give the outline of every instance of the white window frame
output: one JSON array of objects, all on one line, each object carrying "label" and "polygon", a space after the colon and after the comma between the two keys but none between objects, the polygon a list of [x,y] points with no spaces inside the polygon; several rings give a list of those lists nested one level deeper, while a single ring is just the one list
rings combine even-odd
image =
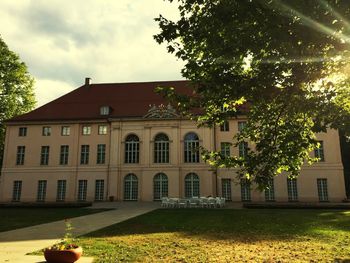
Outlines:
[{"label": "white window frame", "polygon": [[49,126],[43,126],[42,131],[42,136],[51,136],[51,127]]},{"label": "white window frame", "polygon": [[243,178],[240,180],[241,192],[241,201],[246,202],[250,202],[251,200],[251,184],[247,179]]},{"label": "white window frame", "polygon": [[159,173],[155,175],[153,179],[153,192],[154,200],[160,200],[164,197],[168,197],[168,178],[166,174],[162,173]]},{"label": "white window frame", "polygon": [[64,136],[69,136],[70,134],[70,126],[62,126],[61,129],[61,135]]},{"label": "white window frame", "polygon": [[87,187],[88,181],[86,180],[79,180],[78,183],[78,193],[77,200],[80,201],[86,201],[87,195]]},{"label": "white window frame", "polygon": [[231,153],[230,149],[231,147],[231,143],[227,142],[221,142],[220,146],[221,150],[221,154],[225,157],[230,157]]},{"label": "white window frame", "polygon": [[297,179],[295,178],[287,178],[287,183],[288,197],[288,201],[290,202],[294,202],[298,201],[298,196]]},{"label": "white window frame", "polygon": [[222,180],[221,178],[222,190],[222,197],[226,199],[227,201],[231,201],[232,199],[232,194],[231,183],[231,179],[227,178],[223,178]]},{"label": "white window frame", "polygon": [[82,128],[82,135],[90,135],[91,133],[91,126],[89,125],[84,125]]},{"label": "white window frame", "polygon": [[126,137],[125,146],[125,163],[128,164],[139,163],[139,157],[140,143],[139,138],[137,135],[131,134]]},{"label": "white window frame", "polygon": [[27,136],[27,127],[19,127],[19,131],[18,135],[19,137],[23,137]]},{"label": "white window frame", "polygon": [[195,173],[190,173],[186,175],[184,180],[185,182],[185,197],[188,198],[196,197],[200,197],[200,180],[199,176]]},{"label": "white window frame", "polygon": [[248,150],[248,142],[240,142],[238,146],[239,148],[239,157],[244,158],[248,157],[247,156]]},{"label": "white window frame", "polygon": [[61,145],[60,148],[60,157],[59,164],[62,165],[67,165],[69,160],[69,145]]},{"label": "white window frame", "polygon": [[106,135],[108,133],[108,129],[107,125],[99,125],[98,128],[98,135]]},{"label": "white window frame", "polygon": [[320,147],[315,149],[314,152],[315,158],[318,158],[320,162],[324,162],[325,161],[324,152],[324,145],[323,141],[318,141],[318,142],[320,145]]},{"label": "white window frame", "polygon": [[13,186],[12,201],[15,202],[20,202],[21,196],[22,185],[22,181],[18,180],[16,180],[13,182]]},{"label": "white window frame", "polygon": [[57,190],[56,201],[60,202],[61,201],[65,201],[66,193],[66,180],[58,180],[57,183]]},{"label": "white window frame", "polygon": [[241,132],[243,131],[246,126],[246,121],[238,121],[238,131]]},{"label": "white window frame", "polygon": [[163,133],[160,133],[155,136],[154,145],[154,163],[169,163],[169,139],[167,135]]},{"label": "white window frame", "polygon": [[16,165],[24,165],[25,155],[25,146],[17,146],[16,161]]},{"label": "white window frame", "polygon": [[268,189],[267,187],[264,191],[265,195],[265,201],[268,202],[275,201],[275,193],[274,184],[274,180],[272,177],[270,180],[269,178],[268,185]]},{"label": "white window frame", "polygon": [[100,109],[100,115],[101,115],[105,116],[110,114],[110,107],[108,106],[101,106]]},{"label": "white window frame", "polygon": [[46,198],[47,181],[45,180],[39,180],[38,183],[37,193],[37,197],[36,201],[39,202],[44,202]]},{"label": "white window frame", "polygon": [[228,120],[225,120],[220,126],[220,131],[223,132],[227,132],[230,130],[229,126],[230,128],[230,124]]},{"label": "white window frame", "polygon": [[187,133],[184,138],[184,162],[187,163],[198,163],[200,162],[199,147],[199,138],[197,134],[193,132],[189,132],[191,133]]},{"label": "white window frame", "polygon": [[89,158],[90,146],[88,145],[81,145],[80,163],[81,165],[85,165],[89,164]]},{"label": "white window frame", "polygon": [[127,174],[124,178],[124,200],[127,201],[137,201],[138,199],[138,179],[136,175],[134,174]]},{"label": "white window frame", "polygon": [[317,185],[319,200],[321,202],[327,202],[329,201],[328,194],[328,183],[326,178],[317,178]]},{"label": "white window frame", "polygon": [[99,180],[95,180],[95,201],[103,201],[104,199],[104,180],[102,179],[97,179]]},{"label": "white window frame", "polygon": [[40,164],[41,165],[47,165],[49,164],[49,160],[50,146],[41,146]]},{"label": "white window frame", "polygon": [[97,147],[97,156],[96,163],[99,164],[105,164],[106,158],[106,144],[98,144]]}]

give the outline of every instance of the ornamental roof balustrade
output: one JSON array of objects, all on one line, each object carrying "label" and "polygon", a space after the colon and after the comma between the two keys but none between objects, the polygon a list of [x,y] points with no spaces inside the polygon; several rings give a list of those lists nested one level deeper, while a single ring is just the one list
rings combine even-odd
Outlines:
[{"label": "ornamental roof balustrade", "polygon": [[155,119],[161,119],[178,118],[181,116],[175,112],[177,111],[169,104],[166,106],[163,104],[161,104],[157,106],[154,103],[153,105],[149,105],[149,109],[146,115],[144,115],[144,118]]}]

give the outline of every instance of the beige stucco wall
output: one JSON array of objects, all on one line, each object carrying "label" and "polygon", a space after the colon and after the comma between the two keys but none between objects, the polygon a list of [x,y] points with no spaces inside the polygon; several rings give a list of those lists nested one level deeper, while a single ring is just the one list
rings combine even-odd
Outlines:
[{"label": "beige stucco wall", "polygon": [[[188,120],[153,120],[138,119],[133,120],[114,120],[109,123],[105,122],[31,123],[12,124],[7,127],[4,162],[0,184],[0,201],[7,202],[12,200],[13,181],[22,180],[22,188],[21,201],[31,202],[36,200],[38,180],[47,180],[46,201],[56,201],[57,180],[67,179],[66,201],[75,201],[77,197],[77,180],[88,180],[87,193],[87,201],[93,201],[95,192],[95,180],[105,180],[105,199],[112,195],[115,200],[123,200],[124,192],[124,177],[131,172],[138,177],[138,200],[147,201],[153,201],[153,176],[158,173],[165,173],[168,177],[168,192],[170,197],[184,197],[184,179],[187,174],[193,172],[200,177],[200,196],[212,196],[221,195],[221,178],[228,178],[232,180],[231,192],[233,201],[241,201],[240,186],[236,180],[235,170],[219,169],[216,176],[214,171],[202,161],[198,164],[184,163],[184,136],[189,132],[195,132],[199,137],[201,146],[211,150],[220,150],[220,142],[230,142],[238,129],[238,120],[230,120],[230,132],[221,132],[219,128],[213,129],[203,127],[198,129],[196,124]],[[325,162],[303,167],[301,174],[297,181],[299,201],[318,201],[317,178],[327,178],[329,200],[336,202],[345,198],[345,188],[341,160],[338,133],[333,129],[318,135],[318,139],[324,141]],[[170,162],[166,164],[157,164],[153,163],[154,137],[161,132],[167,134],[170,140]],[[140,162],[136,164],[124,164],[125,139],[128,134],[136,134],[140,140]],[[286,177],[282,175],[275,178],[275,191],[276,201],[288,201]],[[89,164],[80,166],[80,149],[83,144],[90,144],[90,153]],[[97,144],[106,144],[106,163],[101,165],[96,164],[96,158]],[[59,165],[59,154],[61,145],[69,145],[70,149],[68,165]],[[43,145],[50,145],[50,156],[49,165],[40,165],[40,152]],[[26,145],[25,161],[23,165],[16,165],[16,152],[19,145]],[[264,193],[255,190],[252,185],[252,201],[264,201]],[[108,125],[108,135],[98,135],[98,127],[102,124]],[[71,136],[61,136],[61,126],[71,126]],[[91,135],[82,135],[82,126],[87,124],[91,125],[92,129]],[[42,126],[50,126],[52,130],[51,136],[42,136]],[[18,127],[27,127],[27,137],[18,137]],[[238,154],[238,148],[231,147],[231,154]]]}]

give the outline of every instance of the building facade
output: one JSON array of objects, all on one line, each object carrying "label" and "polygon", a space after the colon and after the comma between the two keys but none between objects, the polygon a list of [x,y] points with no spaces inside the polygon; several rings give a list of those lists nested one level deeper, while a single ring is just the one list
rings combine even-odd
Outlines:
[{"label": "building facade", "polygon": [[324,201],[339,202],[346,198],[342,163],[341,159],[338,132],[333,130],[317,135],[322,147],[310,155],[320,157],[320,162],[311,166],[305,165],[298,179],[291,180],[283,175],[277,176],[271,183],[270,189],[264,192],[257,191],[255,186],[239,180],[234,169],[214,169],[202,161],[197,147],[202,146],[210,150],[216,150],[228,155],[244,155],[247,144],[234,147],[230,144],[233,137],[244,124],[244,118],[232,119],[220,127],[212,128],[204,127],[198,128],[195,122],[180,117],[154,90],[157,86],[171,86],[186,93],[188,83],[184,81],[110,84],[91,84],[88,79],[83,86],[66,95],[31,112],[7,121],[4,161],[0,185],[0,202],[62,202],[115,200],[136,201],[155,201],[165,197],[222,196],[231,201],[244,201],[263,202],[268,201],[285,202],[289,201],[314,202]]}]

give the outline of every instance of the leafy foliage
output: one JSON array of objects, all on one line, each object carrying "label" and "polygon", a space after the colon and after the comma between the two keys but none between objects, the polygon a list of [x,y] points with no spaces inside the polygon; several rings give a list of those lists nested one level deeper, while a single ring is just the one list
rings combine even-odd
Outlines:
[{"label": "leafy foliage", "polygon": [[[182,71],[183,76],[191,81],[194,94],[191,98],[176,94],[175,89],[163,87],[159,90],[169,99],[175,102],[180,110],[188,116],[198,121],[200,125],[214,126],[228,119],[244,114],[247,119],[246,127],[232,139],[235,145],[248,140],[251,146],[245,158],[234,156],[225,159],[218,153],[203,150],[204,158],[214,166],[239,167],[239,175],[257,183],[260,188],[266,188],[268,180],[284,171],[292,178],[299,175],[301,166],[306,162],[311,163],[316,160],[309,157],[309,152],[318,147],[315,133],[326,132],[328,128],[340,129],[350,136],[350,83],[349,79],[350,37],[350,6],[347,0],[309,1],[297,0],[293,1],[271,0],[252,1],[230,0],[177,0],[181,19],[172,22],[161,15],[156,19],[162,32],[153,37],[159,43],[166,43],[168,51],[186,63]],[[193,108],[201,108],[204,113],[198,116],[194,114]]]},{"label": "leafy foliage", "polygon": [[34,80],[28,73],[25,63],[21,62],[19,56],[10,50],[0,36],[0,168],[1,166],[4,147],[5,131],[4,121],[13,117],[26,112],[34,108],[35,104],[35,97],[33,87]]}]

